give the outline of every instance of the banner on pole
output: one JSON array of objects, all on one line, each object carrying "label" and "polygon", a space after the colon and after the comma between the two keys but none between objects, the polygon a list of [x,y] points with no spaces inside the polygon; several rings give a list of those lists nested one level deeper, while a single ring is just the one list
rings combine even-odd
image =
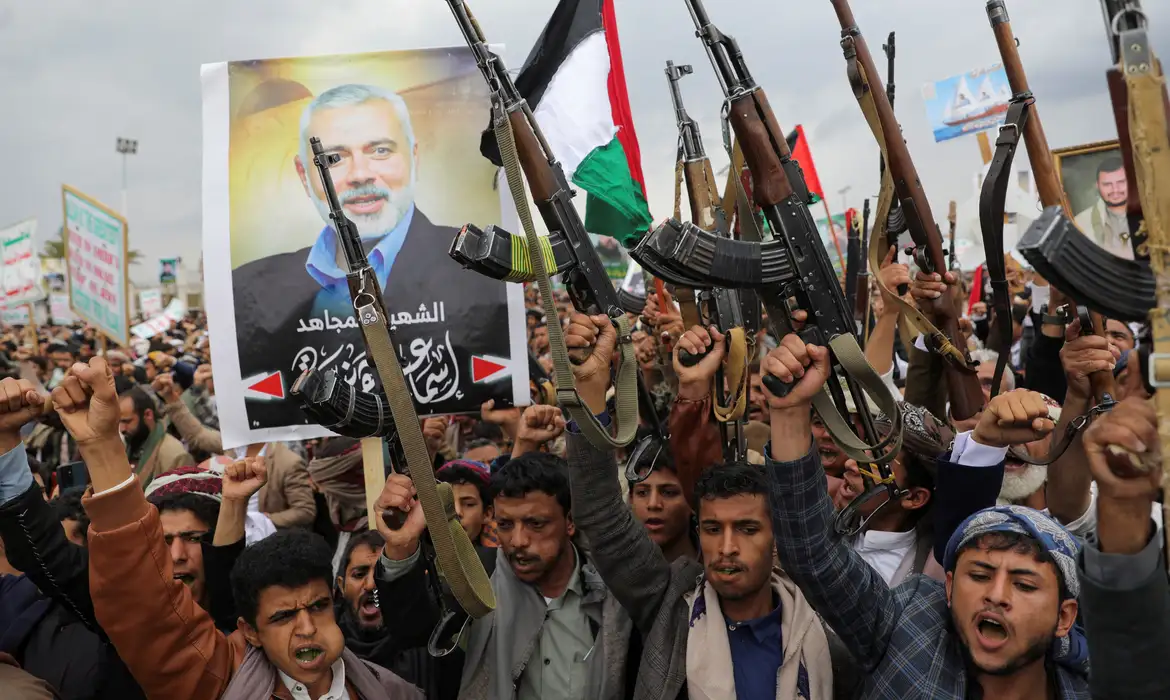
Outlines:
[{"label": "banner on pole", "polygon": [[10,307],[41,298],[38,287],[39,271],[39,260],[34,251],[33,242],[37,223],[35,219],[30,219],[0,230],[0,248],[3,256],[0,274],[3,284],[3,304]]},{"label": "banner on pole", "polygon": [[126,253],[128,249],[128,227],[124,218],[111,208],[69,186],[64,186],[62,191],[66,237],[66,251],[70,305],[75,314],[115,342],[124,346],[129,343],[129,297]]},{"label": "banner on pole", "polygon": [[160,259],[160,263],[159,284],[164,285],[175,284],[177,277],[177,271],[179,263],[179,259],[175,258],[169,258],[167,259]]}]

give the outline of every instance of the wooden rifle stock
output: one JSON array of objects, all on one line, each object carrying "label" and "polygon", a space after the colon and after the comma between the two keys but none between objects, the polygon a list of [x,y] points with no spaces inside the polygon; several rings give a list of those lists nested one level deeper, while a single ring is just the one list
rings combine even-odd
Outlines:
[{"label": "wooden rifle stock", "polygon": [[707,182],[707,158],[684,163],[683,171],[691,214],[691,221],[701,228],[708,231],[714,230],[717,225],[715,210],[716,203],[711,198],[711,187]]},{"label": "wooden rifle stock", "polygon": [[508,114],[515,138],[518,160],[525,175],[534,201],[539,204],[552,198],[558,187],[556,178],[548,159],[523,109],[518,107]]},{"label": "wooden rifle stock", "polygon": [[752,199],[760,208],[778,205],[793,194],[793,188],[782,168],[781,157],[789,154],[787,143],[760,88],[734,100],[730,104],[729,119],[752,177]]},{"label": "wooden rifle stock", "polygon": [[[871,53],[858,27],[848,0],[831,0],[841,27],[842,45],[848,58],[852,51],[866,76],[886,142],[887,163],[908,228],[917,249],[915,255],[919,268],[942,275],[947,271],[942,238],[923,187]],[[984,401],[981,385],[972,372],[961,369],[948,362],[944,366],[953,417],[960,421],[973,416],[981,409]],[[945,293],[932,309],[937,325],[950,342],[966,354],[966,341],[959,328],[956,285],[948,285]]]},{"label": "wooden rifle stock", "polygon": [[[1062,187],[1036,105],[1032,104],[1023,135],[1042,207],[1061,206],[1070,221],[1074,218]],[[989,18],[1009,84],[1015,95],[1032,94],[1018,47],[1003,0],[989,0],[988,7]],[[1101,401],[1107,395],[1116,396],[1112,372],[1100,371],[1090,376],[1090,381],[1096,400]],[[1054,287],[1050,290],[1049,313],[1069,304],[1069,298]],[[1104,336],[1105,331],[1104,318],[1094,311],[1091,315],[1093,335]],[[1131,155],[1123,146],[1122,151]],[[1124,78],[1121,82],[1124,93]]]}]

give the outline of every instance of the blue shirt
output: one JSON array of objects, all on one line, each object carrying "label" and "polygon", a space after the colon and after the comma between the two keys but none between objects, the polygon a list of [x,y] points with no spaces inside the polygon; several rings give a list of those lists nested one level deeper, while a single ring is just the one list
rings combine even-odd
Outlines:
[{"label": "blue shirt", "polygon": [[[352,307],[346,280],[347,271],[337,264],[337,237],[331,224],[324,227],[310,251],[305,267],[308,273],[322,288],[316,297],[313,310],[314,317],[326,309],[333,311],[348,309],[352,314]],[[367,256],[381,287],[385,291],[391,269],[403,245],[411,224],[415,210],[413,203],[396,226],[369,250]],[[364,238],[363,243],[372,240]]]},{"label": "blue shirt", "polygon": [[0,456],[0,505],[6,504],[27,492],[35,483],[30,469],[26,450],[24,444],[19,444],[14,448]]},{"label": "blue shirt", "polygon": [[727,626],[737,699],[770,700],[776,697],[777,674],[782,662],[784,653],[783,646],[781,610],[779,606],[761,618],[740,622],[736,622],[724,617]]}]

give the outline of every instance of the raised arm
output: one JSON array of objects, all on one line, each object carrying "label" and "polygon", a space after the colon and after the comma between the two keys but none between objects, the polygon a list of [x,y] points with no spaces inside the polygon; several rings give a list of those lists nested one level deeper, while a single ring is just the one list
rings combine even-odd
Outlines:
[{"label": "raised arm", "polygon": [[152,382],[152,387],[164,403],[163,411],[172,422],[190,450],[206,452],[212,454],[224,453],[220,432],[207,427],[200,422],[181,399],[181,395],[170,374],[161,374]]},{"label": "raised arm", "polygon": [[[675,350],[673,360],[674,369],[679,382],[679,389],[669,417],[671,452],[687,503],[694,503],[694,486],[703,470],[724,461],[720,433],[712,414],[712,381],[726,354],[725,337],[714,327],[707,329],[696,325],[681,336]],[[696,356],[708,352],[699,363],[687,368],[679,360],[680,349]]]},{"label": "raised arm", "polygon": [[[1150,518],[1150,510],[1158,492],[1161,470],[1157,417],[1154,407],[1137,397],[1128,399],[1089,428],[1084,438],[1093,477],[1098,483],[1098,539],[1085,544],[1080,561],[1082,588],[1080,600],[1092,662],[1090,685],[1094,699],[1154,700],[1170,697],[1170,676],[1164,669],[1170,654],[1170,585],[1167,580],[1160,534]],[[1115,445],[1151,460],[1152,469],[1145,474],[1131,470],[1122,459],[1119,477],[1111,467],[1107,448]]]},{"label": "raised arm", "polygon": [[828,351],[824,348],[805,344],[796,334],[790,334],[763,360],[762,371],[786,382],[798,381],[787,396],[781,399],[768,392],[772,438],[765,457],[771,483],[772,522],[780,564],[820,615],[840,637],[862,668],[872,671],[883,658],[901,612],[913,591],[903,586],[904,595],[894,595],[880,575],[833,532],[834,509],[827,492],[826,477],[811,438],[811,400],[824,384],[829,372]]},{"label": "raised arm", "polygon": [[[573,499],[573,520],[589,541],[592,557],[605,583],[641,630],[648,630],[661,607],[671,575],[670,564],[623,501],[616,463],[612,453],[598,450],[570,426],[568,440],[569,473]],[[591,351],[587,361],[574,367],[578,389],[586,406],[597,416],[606,412],[605,395],[609,385],[609,368],[616,341],[616,330],[607,317],[573,314],[565,338],[567,348]]]},{"label": "raised arm", "polygon": [[166,548],[158,512],[146,500],[128,462],[118,432],[119,409],[113,379],[104,358],[96,357],[87,365],[76,363],[52,394],[65,427],[75,439],[91,473],[92,491],[82,501],[91,519],[89,542],[91,592],[97,620],[148,697],[179,697],[197,700],[218,700],[227,686],[233,665],[233,650],[224,635],[217,631],[210,615],[195,603],[187,586],[174,578],[171,558]]}]

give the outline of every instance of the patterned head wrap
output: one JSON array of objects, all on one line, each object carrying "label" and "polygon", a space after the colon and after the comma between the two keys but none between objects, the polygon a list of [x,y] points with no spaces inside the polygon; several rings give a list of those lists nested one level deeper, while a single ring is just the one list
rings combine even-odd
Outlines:
[{"label": "patterned head wrap", "polygon": [[[1080,587],[1077,566],[1080,545],[1074,537],[1052,518],[1034,509],[1015,505],[1007,505],[984,509],[967,518],[956,530],[947,543],[943,564],[946,572],[952,572],[957,564],[958,554],[964,545],[984,535],[992,533],[1016,533],[1035,539],[1054,562],[1058,577],[1071,598],[1079,597]],[[1088,646],[1079,621],[1066,637],[1059,637],[1054,640],[1052,651],[1054,661],[1078,672],[1085,673],[1088,667]]]},{"label": "patterned head wrap", "polygon": [[217,473],[206,467],[207,461],[204,465],[180,467],[165,473],[153,479],[145,490],[145,497],[153,502],[164,497],[186,493],[195,493],[221,502],[222,469]]},{"label": "patterned head wrap", "polygon": [[947,543],[943,565],[948,572],[955,568],[960,550],[966,545],[984,535],[992,533],[1016,533],[1036,540],[1053,561],[1062,584],[1072,598],[1078,597],[1080,590],[1077,563],[1080,546],[1076,539],[1052,518],[1034,509],[1015,505],[1007,505],[984,509],[967,518],[956,530]]},{"label": "patterned head wrap", "polygon": [[436,477],[441,480],[445,472],[449,473],[449,469],[453,467],[463,467],[470,470],[482,483],[485,487],[489,485],[491,479],[490,468],[482,462],[471,460],[459,459],[446,462],[436,473]]}]

